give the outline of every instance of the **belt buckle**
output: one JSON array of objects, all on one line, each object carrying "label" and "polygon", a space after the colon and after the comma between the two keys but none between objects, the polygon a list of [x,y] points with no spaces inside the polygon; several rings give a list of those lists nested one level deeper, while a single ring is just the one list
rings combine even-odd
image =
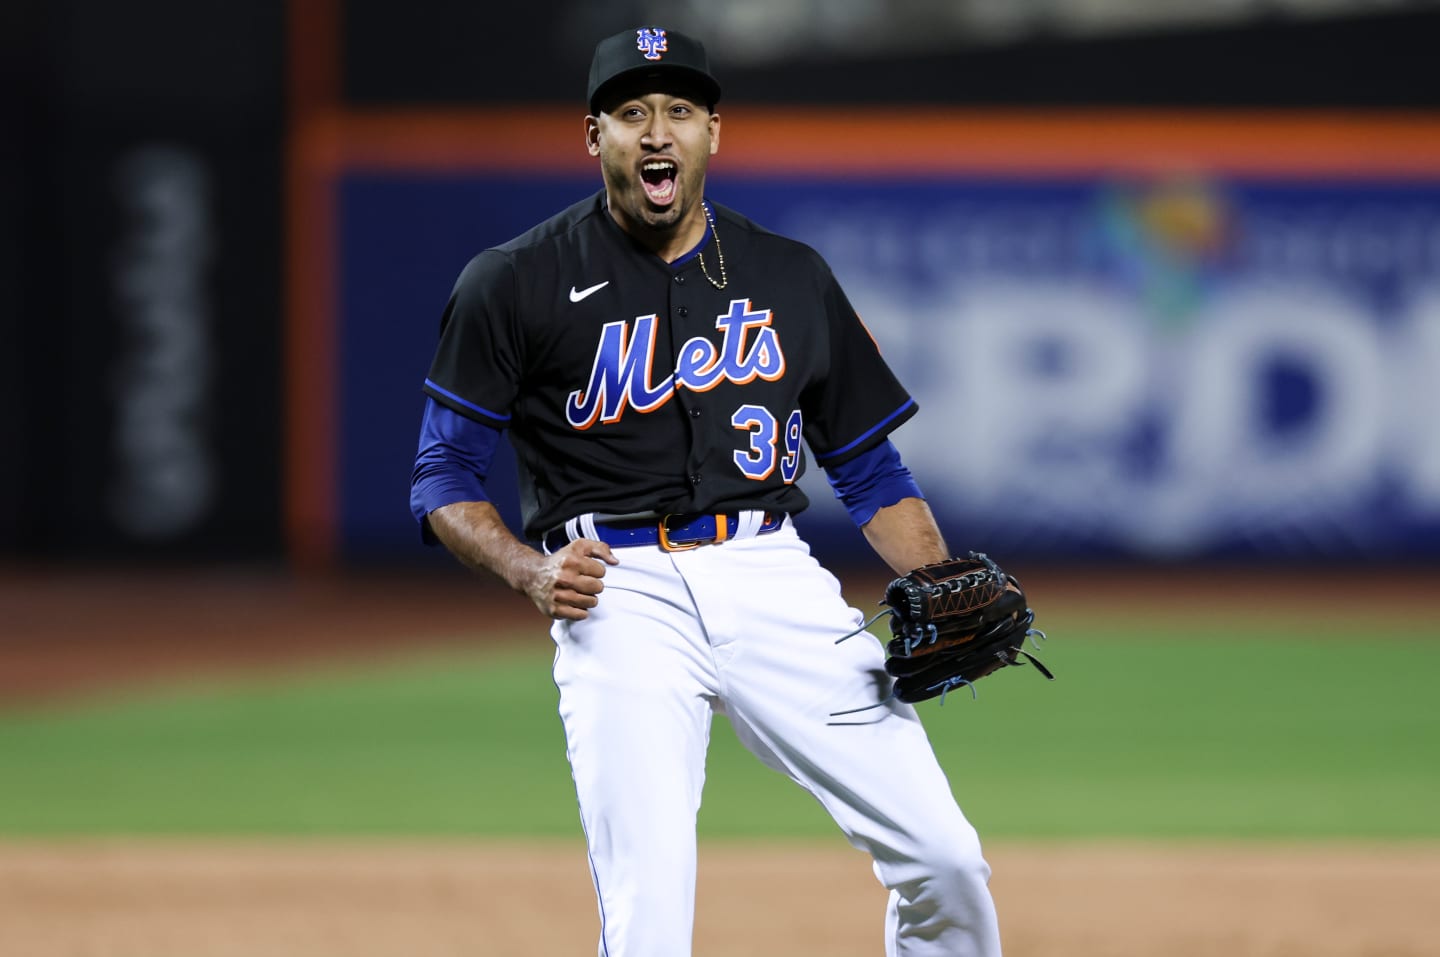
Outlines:
[{"label": "belt buckle", "polygon": [[658,523],[658,543],[662,550],[669,552],[687,551],[697,548],[705,542],[699,540],[683,543],[674,543],[669,540],[667,532],[667,523],[670,517],[676,517],[672,514],[663,516]]},{"label": "belt buckle", "polygon": [[723,542],[729,537],[728,518],[724,513],[714,515],[716,534],[711,538],[679,543],[671,542],[668,536],[667,521],[676,514],[667,515],[661,518],[657,525],[659,547],[666,552],[674,552],[691,550],[706,544]]}]

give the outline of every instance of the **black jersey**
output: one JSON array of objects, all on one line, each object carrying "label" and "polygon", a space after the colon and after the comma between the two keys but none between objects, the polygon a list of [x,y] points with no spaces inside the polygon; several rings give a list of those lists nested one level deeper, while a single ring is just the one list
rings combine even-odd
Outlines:
[{"label": "black jersey", "polygon": [[444,313],[438,347],[424,390],[438,402],[478,422],[508,431],[519,462],[524,532],[533,539],[578,514],[661,514],[759,509],[797,513],[808,504],[796,481],[805,469],[805,444],[820,466],[839,464],[873,447],[916,412],[916,405],[892,373],[823,259],[811,248],[763,229],[735,212],[713,205],[720,250],[709,236],[698,255],[670,265],[629,238],[606,211],[604,190],[501,246],[481,252],[463,269]]}]

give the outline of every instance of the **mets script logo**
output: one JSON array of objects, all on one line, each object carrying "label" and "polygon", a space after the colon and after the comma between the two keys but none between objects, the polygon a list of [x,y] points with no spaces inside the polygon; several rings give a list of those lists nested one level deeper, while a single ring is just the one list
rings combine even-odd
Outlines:
[{"label": "mets script logo", "polygon": [[569,394],[566,409],[567,422],[579,431],[596,424],[618,422],[628,405],[643,414],[659,409],[680,387],[703,393],[725,381],[743,385],[758,379],[774,382],[784,376],[786,367],[777,332],[772,327],[772,311],[754,309],[748,299],[731,300],[728,313],[717,316],[716,327],[723,334],[719,347],[701,335],[690,339],[679,348],[675,372],[654,385],[651,381],[659,319],[655,314],[637,317],[632,323],[621,321],[604,324],[587,387]]},{"label": "mets script logo", "polygon": [[664,29],[655,28],[642,28],[637,31],[637,47],[647,60],[660,60],[662,53],[667,51],[667,43]]}]

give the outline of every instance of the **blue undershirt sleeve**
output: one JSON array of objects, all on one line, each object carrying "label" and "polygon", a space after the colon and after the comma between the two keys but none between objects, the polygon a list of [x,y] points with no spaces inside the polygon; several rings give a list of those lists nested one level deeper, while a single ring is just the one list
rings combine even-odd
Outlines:
[{"label": "blue undershirt sleeve", "polygon": [[439,543],[428,524],[428,513],[445,505],[469,501],[489,501],[484,485],[501,433],[496,429],[460,415],[432,398],[427,397],[413,472],[410,499],[411,510],[421,528],[422,542],[432,545]]},{"label": "blue undershirt sleeve", "polygon": [[861,527],[870,521],[879,509],[894,504],[907,497],[924,498],[909,470],[902,463],[898,449],[887,439],[875,447],[844,463],[826,468],[827,477],[837,497],[846,508],[856,526]]}]

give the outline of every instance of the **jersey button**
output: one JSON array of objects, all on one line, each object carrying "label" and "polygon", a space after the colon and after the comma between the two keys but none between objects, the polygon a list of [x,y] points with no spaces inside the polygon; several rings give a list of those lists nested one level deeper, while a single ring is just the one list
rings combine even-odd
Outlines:
[{"label": "jersey button", "polygon": [[693,473],[689,476],[689,480],[692,485],[696,485],[700,484],[701,480],[701,476],[697,473]]},{"label": "jersey button", "polygon": [[677,310],[678,315],[682,318],[688,316],[688,307],[684,306],[680,306]]},{"label": "jersey button", "polygon": [[701,410],[697,408],[694,408],[689,411],[690,417],[698,419],[701,415]]},{"label": "jersey button", "polygon": [[675,280],[676,284],[680,285],[684,285],[686,280],[684,275],[676,275]]}]

